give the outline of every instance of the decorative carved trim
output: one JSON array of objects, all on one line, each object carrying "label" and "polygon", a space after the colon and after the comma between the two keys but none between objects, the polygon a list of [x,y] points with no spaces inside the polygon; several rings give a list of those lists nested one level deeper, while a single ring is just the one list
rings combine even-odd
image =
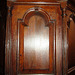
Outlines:
[{"label": "decorative carved trim", "polygon": [[67,16],[66,11],[66,6],[63,10],[63,16],[66,17]]},{"label": "decorative carved trim", "polygon": [[54,25],[55,22],[56,24],[56,20],[51,20],[51,22],[50,20],[46,26],[47,27],[51,26],[49,25]]},{"label": "decorative carved trim", "polygon": [[75,66],[73,68],[72,66],[69,70],[68,68],[68,74],[74,71],[75,71]]},{"label": "decorative carved trim", "polygon": [[35,7],[28,9],[25,13],[22,19],[18,19],[21,21],[22,25],[27,26],[29,25],[25,23],[26,16],[30,13],[32,12],[37,13],[38,12],[45,15],[46,16],[45,20],[47,17],[47,25],[46,23],[47,26],[53,22],[50,18],[50,15],[47,13],[49,12],[47,12],[43,9],[39,7]]},{"label": "decorative carved trim", "polygon": [[23,17],[24,20],[27,15],[28,14],[33,11],[33,12],[37,11],[42,13],[46,15],[48,19],[49,22],[50,18],[49,16],[51,16],[47,13],[49,12],[47,12],[43,9],[39,7],[35,7],[28,9],[25,13]]},{"label": "decorative carved trim", "polygon": [[13,2],[15,6],[16,5],[60,5],[60,3],[58,2]]},{"label": "decorative carved trim", "polygon": [[11,7],[8,7],[8,15],[11,16]]},{"label": "decorative carved trim", "polygon": [[8,7],[12,7],[14,3],[15,2],[9,1],[7,1],[7,5]]}]

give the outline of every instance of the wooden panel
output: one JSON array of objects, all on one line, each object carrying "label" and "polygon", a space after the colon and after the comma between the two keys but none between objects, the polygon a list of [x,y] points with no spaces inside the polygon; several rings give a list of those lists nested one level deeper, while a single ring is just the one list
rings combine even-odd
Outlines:
[{"label": "wooden panel", "polygon": [[19,50],[20,54],[19,52],[20,56],[19,54],[20,60],[19,58],[20,62],[20,69],[21,73],[34,73],[32,72],[37,73],[53,73],[54,71],[54,59],[53,55],[54,57],[53,51],[54,53],[54,47],[53,49],[54,45],[54,26],[56,25],[51,25],[50,23],[49,27],[45,24],[48,22],[44,19],[47,19],[40,13],[35,12],[34,15],[29,18],[29,15],[27,19],[28,19],[28,23],[27,24],[29,25],[25,26],[21,23],[19,25],[19,48],[20,52]]},{"label": "wooden panel", "polygon": [[[24,3],[20,2],[16,3],[10,4],[14,7],[13,8],[11,11],[12,16],[10,16],[11,18],[10,23],[11,27],[10,29],[11,33],[10,38],[11,36],[11,42],[10,51],[11,49],[10,58],[12,58],[6,61],[11,61],[10,65],[8,65],[8,68],[10,68],[10,71],[8,73],[12,75],[23,74],[28,74],[26,73],[35,74],[55,74],[56,71],[56,75],[61,75],[62,71],[62,36],[61,19],[60,4],[58,3],[40,3]],[[27,19],[26,16],[27,18],[26,14],[27,14],[31,11],[28,11],[32,8],[36,8],[38,7],[42,9],[34,9],[35,12],[33,12],[34,14],[31,13]],[[40,14],[35,14],[36,11],[37,13],[37,10],[41,12]],[[56,19],[56,23],[52,21],[50,20]],[[53,24],[49,24],[49,22],[53,22]],[[8,52],[7,55],[8,56],[9,56]],[[47,47],[46,45],[47,43]],[[7,51],[9,51],[8,49]],[[31,15],[33,16],[30,16]],[[55,25],[56,24],[56,27]]]}]

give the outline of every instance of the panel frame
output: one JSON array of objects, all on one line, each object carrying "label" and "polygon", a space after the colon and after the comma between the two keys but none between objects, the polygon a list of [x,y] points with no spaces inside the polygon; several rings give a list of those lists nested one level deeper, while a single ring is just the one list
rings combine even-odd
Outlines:
[{"label": "panel frame", "polygon": [[[41,73],[42,74],[42,73],[45,73],[46,74],[46,73],[49,73],[50,74],[50,73],[54,73],[55,74],[55,61],[56,59],[55,59],[55,56],[56,54],[55,53],[56,51],[55,50],[57,48],[55,47],[55,41],[57,40],[55,38],[56,37],[56,27],[55,24],[56,24],[56,20],[50,20],[49,15],[47,16],[49,20],[48,21],[49,21],[49,24],[46,25],[46,27],[49,27],[49,32],[50,32],[50,26],[54,27],[53,31],[55,32],[53,33],[54,35],[53,36],[55,36],[53,37],[54,38],[54,41],[53,42],[54,44],[53,45],[54,45],[53,49],[54,47],[53,56],[54,56],[53,61],[54,61],[54,65],[53,65],[54,67],[53,67],[54,72],[49,71],[47,69],[46,72],[45,72],[45,70],[35,70],[35,72],[33,70],[30,70],[28,71],[27,69],[26,72],[24,72],[24,68],[23,71],[20,71],[20,68],[19,65],[21,64],[19,63],[20,60],[19,60],[19,27],[21,23],[21,25],[26,26],[28,27],[29,26],[24,23],[24,19],[25,19],[25,14],[24,15],[23,19],[18,19],[17,24],[18,24],[18,50],[17,50],[17,63],[18,65],[17,65],[17,74],[19,74],[22,73],[25,74],[25,73],[30,71],[30,73],[27,73],[30,74],[30,73],[34,74],[33,73],[36,74],[36,73]],[[32,9],[33,9],[33,11],[35,11],[35,8],[30,8],[32,13]],[[38,11],[42,11],[43,12],[40,8],[39,9]],[[28,12],[25,13],[27,14],[30,10]],[[46,15],[47,15],[47,12],[46,12]],[[45,10],[44,13],[45,13]],[[49,33],[50,34],[50,33]],[[50,35],[49,35],[50,36]],[[52,68],[52,67],[51,68]]]}]

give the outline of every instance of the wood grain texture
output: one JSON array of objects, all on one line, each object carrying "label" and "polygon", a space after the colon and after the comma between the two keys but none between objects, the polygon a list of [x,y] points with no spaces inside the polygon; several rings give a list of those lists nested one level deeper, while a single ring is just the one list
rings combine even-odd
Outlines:
[{"label": "wood grain texture", "polygon": [[[62,20],[61,22],[62,17],[60,16],[61,14],[60,7],[57,7],[57,16],[56,17],[58,21],[56,23],[56,75],[62,75],[62,25],[61,27],[62,24]],[[59,15],[58,16],[58,14],[59,14]],[[60,61],[60,62],[59,63],[59,61]]]},{"label": "wood grain texture", "polygon": [[[48,55],[49,51],[49,38],[48,40],[49,37],[48,28],[45,28],[45,23],[43,18],[37,15],[33,16],[29,19],[29,26],[27,30],[25,27],[24,31],[25,29],[24,37],[24,41],[25,39],[24,44],[24,48],[25,54],[24,52],[25,58],[25,62],[26,60],[25,65],[25,69],[45,69],[49,69],[49,53]],[[26,59],[27,57],[27,61]],[[27,68],[26,67],[27,65]]]},{"label": "wood grain texture", "polygon": [[[62,30],[61,17],[60,4],[50,3],[45,3],[45,6],[43,3],[39,5],[39,4],[35,2],[36,3],[27,3],[25,6],[25,3],[14,3],[12,4],[13,8],[11,11],[12,15],[11,24],[11,55],[11,64],[8,68],[11,66],[11,75],[24,74],[28,73],[29,74],[50,74],[52,73],[58,75],[62,75]],[[8,1],[8,5],[9,7],[9,3]],[[52,20],[55,19],[54,21]],[[32,11],[29,11],[30,10]],[[7,54],[8,56],[8,53]]]}]

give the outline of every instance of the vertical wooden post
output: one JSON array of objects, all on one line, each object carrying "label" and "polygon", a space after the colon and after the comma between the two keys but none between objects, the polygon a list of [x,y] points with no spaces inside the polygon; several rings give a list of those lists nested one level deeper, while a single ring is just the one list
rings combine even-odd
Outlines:
[{"label": "vertical wooden post", "polygon": [[68,62],[68,59],[67,54],[68,56],[67,52],[68,54],[67,47],[68,49],[67,38],[67,20],[66,7],[67,3],[65,2],[61,4],[62,6],[63,12],[63,16],[62,14],[63,20],[62,18],[63,22],[62,21],[63,25],[63,75],[67,75]]},{"label": "vertical wooden post", "polygon": [[7,22],[6,27],[6,37],[5,50],[5,74],[7,75],[11,75],[11,65],[10,67],[11,63],[11,7],[8,7]]}]

